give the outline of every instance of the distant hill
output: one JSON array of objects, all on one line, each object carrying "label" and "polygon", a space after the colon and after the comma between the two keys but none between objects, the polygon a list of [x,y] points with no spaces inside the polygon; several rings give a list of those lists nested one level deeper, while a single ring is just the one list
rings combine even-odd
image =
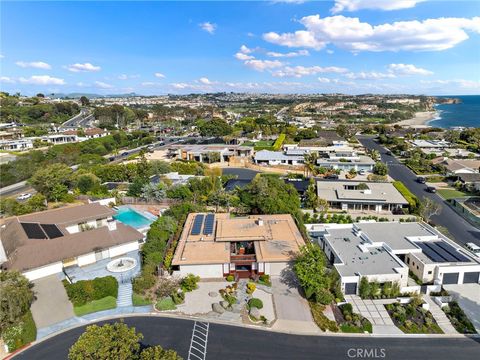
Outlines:
[{"label": "distant hill", "polygon": [[52,94],[45,94],[49,97],[54,98],[70,98],[77,99],[83,96],[84,96],[90,99],[93,98],[100,98],[119,97],[128,97],[141,96],[135,93],[119,94],[113,94],[103,95],[91,93],[67,93],[69,94],[61,93],[54,93]]}]

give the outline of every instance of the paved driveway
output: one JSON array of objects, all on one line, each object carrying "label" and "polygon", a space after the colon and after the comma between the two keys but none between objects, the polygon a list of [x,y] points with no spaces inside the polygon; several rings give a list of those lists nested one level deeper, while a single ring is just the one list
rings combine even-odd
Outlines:
[{"label": "paved driveway", "polygon": [[462,309],[475,327],[478,333],[480,333],[480,284],[464,284],[458,285],[443,285],[446,290],[451,294],[452,294],[459,304]]},{"label": "paved driveway", "polygon": [[284,331],[286,332],[293,331],[309,333],[317,333],[321,331],[314,322],[310,310],[308,303],[301,295],[298,289],[293,282],[287,281],[280,277],[272,277],[272,291],[277,320],[272,327],[272,328]]},{"label": "paved driveway", "polygon": [[40,329],[65,320],[74,317],[73,307],[67,296],[66,292],[63,285],[57,275],[53,275],[33,281],[34,285],[33,289],[35,293],[36,299],[32,304],[31,309],[36,326]]}]

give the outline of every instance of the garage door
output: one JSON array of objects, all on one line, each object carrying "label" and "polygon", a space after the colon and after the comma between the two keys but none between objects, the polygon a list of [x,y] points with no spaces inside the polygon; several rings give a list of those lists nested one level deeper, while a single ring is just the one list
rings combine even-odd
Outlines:
[{"label": "garage door", "polygon": [[443,276],[443,284],[458,284],[459,273],[445,273]]},{"label": "garage door", "polygon": [[357,289],[357,283],[345,283],[345,295],[356,295]]},{"label": "garage door", "polygon": [[471,283],[478,283],[479,281],[480,272],[465,272],[464,274],[464,278],[463,282],[464,284]]}]

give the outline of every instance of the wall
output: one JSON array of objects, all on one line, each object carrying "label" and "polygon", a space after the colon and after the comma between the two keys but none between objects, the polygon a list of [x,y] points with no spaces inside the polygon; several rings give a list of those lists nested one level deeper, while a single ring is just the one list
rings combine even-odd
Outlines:
[{"label": "wall", "polygon": [[62,272],[63,268],[62,262],[58,262],[53,264],[52,264],[24,272],[23,273],[30,281],[34,280]]},{"label": "wall", "polygon": [[268,273],[266,269],[265,271],[265,274],[273,276],[280,276],[282,272],[288,265],[288,263],[286,262],[272,262],[268,263],[265,263],[265,267],[267,268],[268,266]]},{"label": "wall", "polygon": [[[435,270],[436,264],[425,264],[416,257],[414,253],[409,253],[411,254],[406,255],[405,261],[410,270],[424,283],[433,282],[435,278]],[[417,268],[418,265],[418,270]]]},{"label": "wall", "polygon": [[185,276],[191,273],[198,276],[202,278],[222,278],[224,273],[223,272],[223,264],[208,264],[206,265],[180,265],[180,270],[175,273],[181,276]]},{"label": "wall", "polygon": [[139,245],[137,241],[128,243],[122,245],[109,248],[109,253],[111,258],[121,255],[125,254],[129,252],[134,251],[139,249]]},{"label": "wall", "polygon": [[77,260],[78,266],[84,266],[96,262],[95,253],[93,252],[88,254],[82,255],[77,257]]}]

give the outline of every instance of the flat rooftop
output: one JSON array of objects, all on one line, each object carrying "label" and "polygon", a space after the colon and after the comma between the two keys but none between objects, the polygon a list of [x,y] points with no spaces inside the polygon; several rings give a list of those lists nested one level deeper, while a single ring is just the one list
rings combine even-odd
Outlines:
[{"label": "flat rooftop", "polygon": [[[361,182],[349,181],[317,181],[317,193],[319,197],[332,202],[343,202],[376,203],[386,203],[403,204],[407,205],[408,203],[395,187],[390,183]],[[369,188],[366,190],[360,190],[356,188],[362,183],[366,185]]]},{"label": "flat rooftop", "polygon": [[325,236],[336,254],[340,259],[342,263],[334,263],[341,276],[371,275],[388,274],[397,274],[396,268],[400,268],[404,266],[400,260],[394,255],[385,250],[382,246],[375,246],[369,245],[359,236],[354,233],[353,228],[328,229]]},{"label": "flat rooftop", "polygon": [[393,251],[407,251],[411,250],[418,251],[419,248],[412,241],[421,240],[432,240],[438,238],[438,234],[432,231],[420,223],[414,222],[409,223],[391,222],[377,222],[375,223],[355,223],[354,227],[361,230],[364,235],[373,243],[385,242]]},{"label": "flat rooftop", "polygon": [[292,217],[287,214],[250,216],[246,217],[230,218],[230,213],[214,214],[212,231],[206,231],[206,213],[193,213],[188,216],[173,259],[173,265],[230,263],[230,242],[252,241],[254,244],[257,261],[289,261],[293,253],[298,252],[300,246],[305,244],[303,238]]}]

